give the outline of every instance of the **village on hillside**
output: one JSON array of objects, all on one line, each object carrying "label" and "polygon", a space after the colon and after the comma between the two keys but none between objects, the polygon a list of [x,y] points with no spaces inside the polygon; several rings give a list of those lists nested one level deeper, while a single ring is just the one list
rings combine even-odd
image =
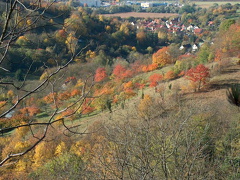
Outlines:
[{"label": "village on hillside", "polygon": [[[207,23],[208,29],[202,28],[192,23],[184,24],[181,20],[180,15],[175,15],[178,17],[170,18],[170,20],[165,20],[162,18],[155,18],[154,20],[146,18],[136,21],[129,21],[133,26],[138,29],[143,29],[148,32],[156,32],[163,31],[167,33],[167,34],[171,34],[175,36],[185,36],[190,38],[194,36],[198,38],[196,43],[193,39],[191,42],[187,41],[183,41],[179,47],[179,49],[187,53],[187,54],[196,52],[199,48],[206,40],[203,39],[204,35],[208,33],[209,28],[216,26],[212,20]],[[176,7],[180,8],[184,6],[184,4],[181,4],[180,1],[172,1],[171,3],[163,1],[150,1],[146,2],[142,1],[123,1],[115,0],[117,1],[109,0],[110,1],[102,0],[72,0],[71,3],[76,7],[84,7],[101,8],[115,6],[138,6],[142,9],[153,8],[162,6],[163,7]],[[58,0],[58,2],[64,3],[68,3],[71,1],[63,0]],[[211,41],[207,43],[212,43]]]},{"label": "village on hillside", "polygon": [[[194,42],[188,43],[190,42],[183,41],[180,47],[179,48],[180,50],[184,50],[188,53],[197,51],[201,45],[203,45],[205,40],[202,38],[203,34],[207,31],[202,28],[193,24],[191,24],[187,26],[182,23],[179,17],[177,17],[170,20],[166,20],[166,21],[159,19],[154,19],[153,21],[143,20],[138,23],[131,22],[131,24],[137,27],[137,29],[144,29],[147,31],[155,32],[160,31],[164,31],[175,36],[186,36],[190,37],[194,35],[198,37],[198,42]],[[209,21],[208,24],[209,27],[214,26],[214,23],[211,21]],[[209,42],[207,43],[211,43],[213,42]]]}]

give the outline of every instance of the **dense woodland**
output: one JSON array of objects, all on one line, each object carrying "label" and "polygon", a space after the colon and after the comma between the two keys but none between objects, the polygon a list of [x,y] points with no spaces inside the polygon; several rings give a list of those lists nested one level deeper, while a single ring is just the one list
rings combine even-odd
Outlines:
[{"label": "dense woodland", "polygon": [[103,13],[110,13],[136,11],[141,12],[138,6],[113,6],[106,8],[75,7],[73,3],[40,3],[26,0],[21,2],[0,1],[0,153],[0,179],[148,179],[240,179],[240,133],[239,128],[240,84],[239,80],[240,64],[240,33],[239,4],[214,5],[207,9],[187,4],[182,7],[170,6],[166,8],[159,7],[143,10],[147,12],[178,13],[170,17],[154,18],[135,18],[105,17]]}]

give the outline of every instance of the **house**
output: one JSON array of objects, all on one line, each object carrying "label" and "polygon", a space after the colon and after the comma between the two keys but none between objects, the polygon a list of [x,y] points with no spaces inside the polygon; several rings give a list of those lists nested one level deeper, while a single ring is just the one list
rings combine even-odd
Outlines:
[{"label": "house", "polygon": [[185,25],[183,24],[181,27],[181,31],[185,31],[186,29]]},{"label": "house", "polygon": [[197,28],[193,30],[194,34],[201,34],[203,31],[203,29],[201,28]]},{"label": "house", "polygon": [[142,4],[141,2],[141,7],[144,8],[154,7],[163,6],[167,6],[168,4],[164,2],[165,3],[161,3],[149,2],[143,2]]},{"label": "house", "polygon": [[179,49],[179,50],[183,50],[184,48],[184,46],[182,44]]},{"label": "house", "polygon": [[210,26],[214,25],[214,22],[213,21],[209,21],[208,24],[208,26]]},{"label": "house", "polygon": [[191,44],[187,43],[183,44],[182,44],[179,49],[179,50],[183,50],[190,51],[189,49],[191,48]]},{"label": "house", "polygon": [[170,24],[169,25],[167,21],[166,24],[165,24],[168,29],[171,27]]},{"label": "house", "polygon": [[198,50],[198,46],[195,44],[193,44],[192,49],[193,53],[194,52]]},{"label": "house", "polygon": [[190,25],[186,28],[188,31],[191,31],[195,28],[191,25]]}]

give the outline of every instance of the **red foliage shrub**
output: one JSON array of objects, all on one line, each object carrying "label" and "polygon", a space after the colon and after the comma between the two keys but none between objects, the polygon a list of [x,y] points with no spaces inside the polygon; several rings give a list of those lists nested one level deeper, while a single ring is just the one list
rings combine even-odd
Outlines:
[{"label": "red foliage shrub", "polygon": [[94,80],[97,82],[101,82],[102,81],[107,77],[107,73],[105,68],[101,68],[99,67],[96,71]]},{"label": "red foliage shrub", "polygon": [[189,80],[194,83],[197,83],[197,88],[198,90],[202,87],[201,86],[207,83],[209,76],[210,78],[210,74],[209,72],[210,70],[202,64],[200,64],[194,68],[192,68],[187,71],[185,75],[185,78]]},{"label": "red foliage shrub", "polygon": [[178,75],[178,77],[184,76],[185,75],[185,71],[181,71]]},{"label": "red foliage shrub", "polygon": [[67,83],[71,81],[76,81],[76,77],[73,76],[71,77],[66,78],[65,83]]},{"label": "red foliage shrub", "polygon": [[133,76],[134,72],[132,70],[124,68],[122,65],[117,65],[114,69],[112,74],[113,74],[115,79],[118,80],[123,80],[125,78],[129,78]]},{"label": "red foliage shrub", "polygon": [[145,86],[145,84],[141,83],[136,83],[135,86],[140,89],[143,89]]},{"label": "red foliage shrub", "polygon": [[122,74],[127,70],[121,65],[117,65],[114,69],[112,74],[116,77],[114,78],[116,78],[119,79],[117,78],[121,79],[122,78]]},{"label": "red foliage shrub", "polygon": [[148,86],[152,87],[156,87],[158,84],[163,78],[164,77],[160,74],[154,74],[149,77],[150,85]]},{"label": "red foliage shrub", "polygon": [[82,114],[88,114],[94,111],[96,109],[93,107],[89,106],[85,106],[84,108],[83,106]]}]

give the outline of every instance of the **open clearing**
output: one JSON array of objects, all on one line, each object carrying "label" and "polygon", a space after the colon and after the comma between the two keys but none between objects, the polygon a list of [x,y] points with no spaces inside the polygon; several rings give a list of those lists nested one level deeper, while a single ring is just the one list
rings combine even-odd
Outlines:
[{"label": "open clearing", "polygon": [[130,12],[126,12],[128,13],[124,13],[108,14],[103,14],[103,16],[110,17],[119,17],[124,18],[133,17],[138,18],[136,17],[141,18],[160,18],[165,17],[178,16],[178,14],[174,13],[146,13]]},{"label": "open clearing", "polygon": [[203,8],[208,8],[212,6],[214,5],[212,4],[216,4],[220,5],[228,3],[235,4],[240,3],[240,1],[193,1],[191,2]]},{"label": "open clearing", "polygon": [[[238,59],[234,60],[231,60],[229,64],[217,74],[211,78],[209,83],[203,88],[199,91],[195,93],[193,89],[184,90],[180,90],[184,86],[189,85],[189,81],[182,77],[174,80],[163,82],[157,87],[165,91],[164,95],[167,101],[165,103],[170,103],[172,102],[167,100],[172,96],[173,98],[176,93],[176,89],[180,88],[178,94],[182,99],[186,105],[194,105],[211,108],[214,107],[220,111],[218,112],[225,110],[234,112],[238,109],[233,106],[229,104],[226,93],[229,88],[233,84],[239,84],[240,82],[239,75],[240,77],[240,65],[235,64]],[[91,116],[82,118],[80,123],[81,125],[80,130],[83,131],[85,130],[97,121],[106,122],[112,122],[117,119],[126,117],[132,113],[136,113],[141,96],[141,92],[139,91],[138,95],[132,98],[125,101],[123,110],[120,106],[120,104],[112,109],[114,113],[110,113],[108,109],[98,114]],[[152,74],[161,74],[168,71],[173,66],[166,66],[166,67],[146,73],[138,75],[147,79]],[[144,88],[144,94],[156,98],[160,98],[160,93],[156,93],[154,88],[146,87],[148,88]],[[214,62],[210,64],[207,66],[211,69],[218,62]],[[79,123],[79,119],[74,122]],[[169,89],[171,84],[172,89]]]}]

